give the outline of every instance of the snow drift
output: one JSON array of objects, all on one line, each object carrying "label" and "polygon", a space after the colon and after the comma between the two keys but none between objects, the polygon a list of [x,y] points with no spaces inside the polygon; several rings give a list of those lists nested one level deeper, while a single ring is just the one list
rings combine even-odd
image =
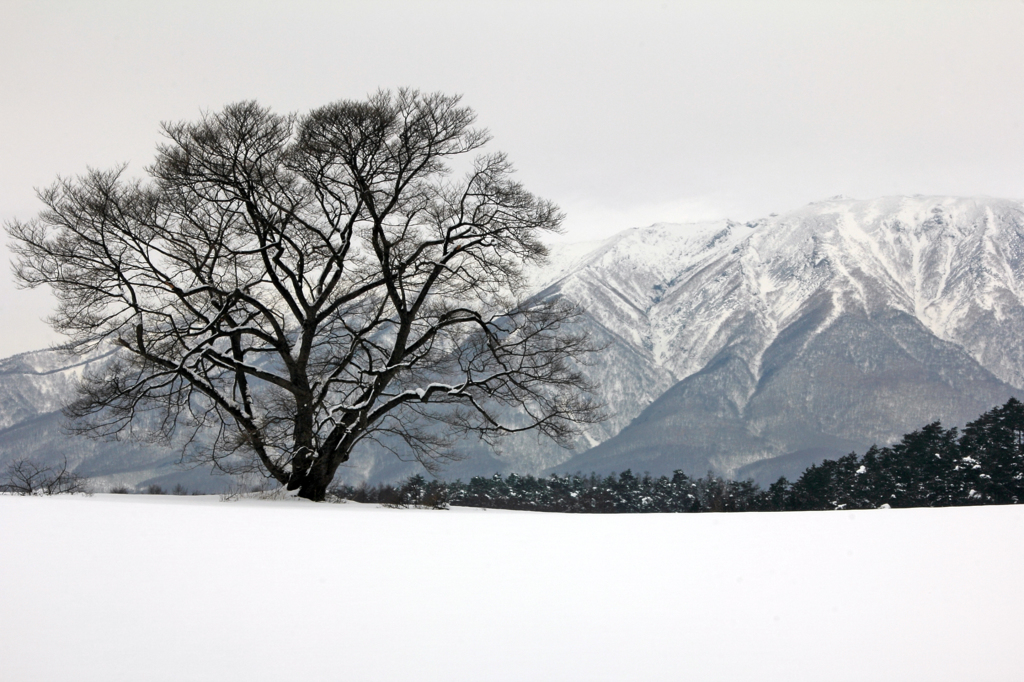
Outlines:
[{"label": "snow drift", "polygon": [[1016,626],[1024,601],[1018,568],[1024,560],[1024,506],[750,514],[572,515],[458,509],[446,512],[292,502],[219,502],[217,497],[114,496],[40,498],[0,496],[0,604],[0,678],[37,681],[363,679],[386,680],[915,680],[1014,679],[1024,663]]}]

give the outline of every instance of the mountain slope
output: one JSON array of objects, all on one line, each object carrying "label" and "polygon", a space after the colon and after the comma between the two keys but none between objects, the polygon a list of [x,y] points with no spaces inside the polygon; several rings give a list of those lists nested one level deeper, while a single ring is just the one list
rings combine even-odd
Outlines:
[{"label": "mountain slope", "polygon": [[0,361],[0,471],[9,462],[20,459],[31,459],[43,462],[56,462],[66,457],[70,468],[81,475],[92,479],[94,487],[105,490],[117,485],[145,487],[154,483],[170,490],[177,483],[195,491],[218,492],[231,486],[230,478],[212,475],[208,469],[185,469],[180,466],[181,452],[174,448],[145,443],[100,440],[69,436],[64,430],[64,420],[60,411],[63,403],[72,396],[74,382],[88,369],[94,369],[113,357],[110,351],[98,352],[86,357],[72,357],[56,351],[47,350],[19,354]]}]

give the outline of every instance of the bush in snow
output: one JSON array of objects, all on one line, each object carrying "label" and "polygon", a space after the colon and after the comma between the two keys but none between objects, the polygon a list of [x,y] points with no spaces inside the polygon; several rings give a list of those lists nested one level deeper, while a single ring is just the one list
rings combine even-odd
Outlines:
[{"label": "bush in snow", "polygon": [[44,465],[29,459],[18,460],[9,464],[0,483],[0,491],[25,495],[37,494],[42,495],[73,493],[87,493],[88,489],[84,478],[68,470],[67,460],[65,457],[60,464]]}]

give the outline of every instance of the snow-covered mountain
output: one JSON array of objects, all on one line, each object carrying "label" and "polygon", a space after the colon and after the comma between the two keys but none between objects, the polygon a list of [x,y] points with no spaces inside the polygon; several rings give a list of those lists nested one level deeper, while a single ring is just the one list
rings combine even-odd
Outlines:
[{"label": "snow-covered mountain", "polygon": [[[747,224],[727,221],[692,225],[659,225],[626,231],[604,241],[555,246],[550,263],[532,274],[536,296],[565,296],[586,306],[584,324],[594,339],[605,346],[590,371],[602,384],[610,420],[590,430],[573,455],[529,434],[509,440],[500,454],[469,445],[466,459],[448,466],[448,477],[507,472],[644,470],[662,474],[679,467],[696,476],[708,471],[769,481],[781,474],[793,476],[811,462],[885,442],[935,419],[961,425],[1013,395],[1024,396],[1024,268],[1024,204],[988,198],[896,197],[866,201],[837,198]],[[122,444],[71,445],[59,436],[55,408],[79,365],[42,351],[0,361],[0,461],[24,449],[30,435],[40,454],[48,448],[83,448],[80,466],[98,476],[114,476],[119,465],[134,470],[129,482],[174,481],[174,453],[133,446],[130,457]],[[340,475],[349,481],[394,479],[413,473],[417,465],[397,461],[389,454],[368,450],[358,453]],[[23,429],[32,420],[46,428]]]},{"label": "snow-covered mountain", "polygon": [[679,467],[697,475],[706,470],[761,479],[800,472],[809,462],[888,440],[933,420],[962,425],[1024,387],[1024,349],[1018,341],[1024,331],[1024,205],[1005,200],[932,197],[897,197],[866,201],[837,198],[751,223],[720,222],[702,225],[659,225],[621,233],[580,259],[547,289],[586,303],[593,322],[645,354],[652,366],[667,369],[679,381],[612,439],[555,467],[559,470],[647,470],[659,474]]}]

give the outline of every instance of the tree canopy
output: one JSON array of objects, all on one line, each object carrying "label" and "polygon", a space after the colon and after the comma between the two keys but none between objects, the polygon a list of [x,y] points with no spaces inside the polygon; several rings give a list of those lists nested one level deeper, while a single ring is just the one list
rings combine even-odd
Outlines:
[{"label": "tree canopy", "polygon": [[164,124],[164,138],[145,180],[129,178],[124,167],[61,180],[39,194],[46,208],[34,220],[7,224],[17,256],[16,276],[26,286],[51,285],[59,303],[51,325],[69,337],[67,349],[78,354],[111,343],[120,350],[101,373],[83,377],[76,400],[65,410],[77,430],[95,436],[120,436],[136,430],[141,415],[147,415],[146,437],[186,439],[188,456],[233,471],[257,468],[305,497],[322,500],[336,470],[364,440],[431,467],[458,455],[458,440],[477,436],[489,444],[514,431],[536,428],[562,445],[570,445],[581,426],[602,418],[590,384],[575,361],[593,350],[587,337],[572,328],[580,310],[559,298],[524,298],[524,268],[548,255],[541,236],[558,231],[563,216],[553,203],[536,197],[514,180],[511,162],[502,153],[477,154],[490,139],[458,97],[401,90],[374,94],[364,101],[340,101],[301,115],[279,115],[253,101],[238,103],[194,121]]}]

